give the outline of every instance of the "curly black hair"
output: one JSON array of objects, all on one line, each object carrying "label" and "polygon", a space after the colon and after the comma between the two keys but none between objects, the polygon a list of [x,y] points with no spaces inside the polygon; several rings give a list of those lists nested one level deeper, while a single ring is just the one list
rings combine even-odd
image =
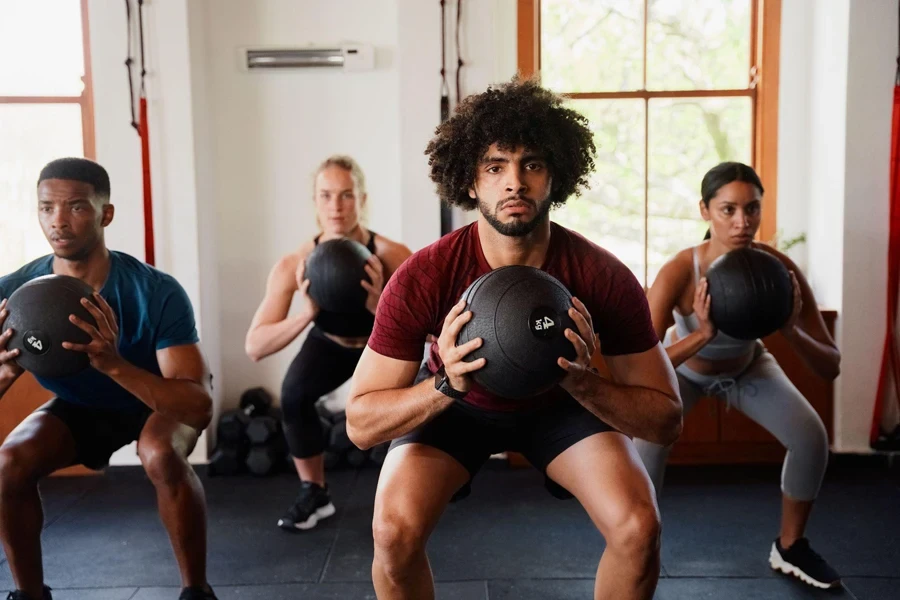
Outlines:
[{"label": "curly black hair", "polygon": [[469,197],[468,190],[475,181],[476,167],[487,149],[494,143],[507,150],[521,146],[543,154],[552,177],[551,202],[555,206],[564,204],[571,195],[580,195],[582,187],[588,187],[588,176],[593,170],[596,150],[586,116],[564,106],[562,97],[542,87],[536,79],[522,79],[515,77],[509,82],[464,99],[458,106],[453,116],[438,127],[425,152],[429,157],[430,175],[443,202],[469,210],[477,207],[478,201]]}]

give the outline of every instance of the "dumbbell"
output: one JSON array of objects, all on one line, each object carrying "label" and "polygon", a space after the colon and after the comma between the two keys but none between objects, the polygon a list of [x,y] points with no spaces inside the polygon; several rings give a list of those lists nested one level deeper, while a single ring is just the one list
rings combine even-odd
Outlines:
[{"label": "dumbbell", "polygon": [[285,464],[286,455],[275,444],[271,444],[257,445],[251,447],[246,459],[246,465],[250,473],[259,476],[269,475],[279,470]]},{"label": "dumbbell", "polygon": [[249,407],[253,407],[255,414],[262,415],[268,413],[272,406],[273,402],[272,396],[262,387],[258,387],[248,389],[242,393],[239,403],[240,408],[244,409]]},{"label": "dumbbell", "polygon": [[208,474],[211,476],[228,475],[236,475],[243,471],[245,463],[247,451],[245,446],[237,445],[239,446],[230,446],[220,447],[216,449],[210,458],[208,468]]},{"label": "dumbbell", "polygon": [[349,465],[354,468],[362,468],[368,461],[369,455],[368,451],[362,450],[354,446],[346,452],[345,457],[346,460]]},{"label": "dumbbell", "polygon": [[270,412],[272,400],[271,396],[262,388],[252,388],[242,394],[239,404],[240,408],[226,412],[220,417],[217,427],[217,436],[219,443],[234,444],[240,441],[243,437],[247,427],[254,416],[266,415]]},{"label": "dumbbell", "polygon": [[257,445],[267,443],[281,433],[281,425],[280,421],[273,417],[267,415],[252,418],[246,429],[246,435],[251,444]]},{"label": "dumbbell", "polygon": [[255,410],[252,406],[246,408],[233,410],[223,413],[219,420],[217,427],[217,443],[222,444],[234,444],[240,442],[244,437],[246,429],[250,422]]},{"label": "dumbbell", "polygon": [[267,475],[275,472],[280,465],[285,462],[287,454],[287,445],[282,430],[281,421],[275,417],[266,415],[251,419],[246,431],[246,437],[251,446],[247,459],[247,466],[251,473],[258,475]]}]

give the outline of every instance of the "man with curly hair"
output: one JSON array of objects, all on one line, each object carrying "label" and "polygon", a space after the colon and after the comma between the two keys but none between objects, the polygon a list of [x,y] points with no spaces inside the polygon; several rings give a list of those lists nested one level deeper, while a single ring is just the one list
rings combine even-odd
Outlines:
[{"label": "man with curly hair", "polygon": [[[606,540],[606,548],[597,570],[594,598],[651,599],[658,579],[660,519],[652,484],[632,444],[631,436],[671,445],[681,430],[681,404],[676,377],[653,329],[644,290],[623,262],[583,237],[548,220],[551,207],[562,204],[587,183],[595,151],[586,118],[563,105],[562,99],[531,81],[513,81],[462,101],[455,115],[439,127],[427,150],[431,173],[443,202],[479,211],[478,220],[447,235],[407,259],[386,285],[377,310],[375,326],[355,373],[347,409],[347,434],[363,449],[393,439],[381,472],[375,500],[373,581],[379,599],[433,599],[433,578],[424,548],[448,502],[467,496],[472,478],[491,455],[506,450],[522,452],[545,476],[548,489],[557,497],[576,497]],[[472,316],[457,299],[478,276],[505,265],[528,265],[543,269],[566,285],[575,298],[569,312],[579,330],[565,332],[579,354],[575,361],[558,360],[568,374],[554,390],[526,400],[509,400],[492,394],[471,382],[471,373],[486,364],[483,358],[469,363],[462,359],[481,344],[480,337],[456,348],[457,333]],[[428,335],[436,336],[427,365],[434,376],[415,384],[423,346]],[[589,366],[598,341],[612,380],[604,378]]]}]

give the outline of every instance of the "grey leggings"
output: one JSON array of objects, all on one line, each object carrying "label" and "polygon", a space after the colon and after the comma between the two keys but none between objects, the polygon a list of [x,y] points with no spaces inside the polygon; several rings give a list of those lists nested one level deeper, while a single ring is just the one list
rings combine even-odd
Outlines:
[{"label": "grey leggings", "polygon": [[[818,414],[787,377],[772,355],[759,343],[747,366],[737,372],[712,376],[698,374],[682,364],[676,369],[685,417],[702,396],[715,396],[726,401],[729,407],[733,406],[774,435],[787,450],[782,470],[781,485],[782,492],[794,500],[809,501],[815,499],[819,491],[827,464],[829,448],[826,429]],[[661,493],[666,461],[670,448],[635,439],[637,450],[657,490],[658,497]]]}]

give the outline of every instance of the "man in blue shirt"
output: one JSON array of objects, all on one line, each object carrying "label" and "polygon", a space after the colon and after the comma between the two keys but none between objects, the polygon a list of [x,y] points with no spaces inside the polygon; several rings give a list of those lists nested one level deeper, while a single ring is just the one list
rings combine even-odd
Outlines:
[{"label": "man in blue shirt", "polygon": [[72,376],[37,381],[57,396],[25,419],[0,445],[0,535],[17,589],[8,598],[15,600],[50,600],[51,592],[44,584],[40,541],[43,513],[37,485],[39,479],[63,467],[79,463],[94,469],[104,468],[113,452],[137,439],[140,460],[155,487],[161,520],[167,529],[181,573],[184,588],[179,600],[211,600],[215,597],[206,580],[206,508],[203,487],[186,459],[212,416],[211,377],[199,344],[192,306],[183,288],[175,279],[126,254],[106,249],[103,230],[113,219],[108,173],[98,163],[82,158],[62,158],[45,165],[37,184],[39,221],[53,252],[0,279],[0,398],[23,372],[16,362],[17,350],[7,350],[12,331],[4,329],[7,298],[25,282],[50,273],[77,277],[95,289],[94,302],[83,301],[97,323],[96,327],[71,315],[72,322],[91,336],[90,344],[62,344],[70,350],[88,354],[91,368]]}]

